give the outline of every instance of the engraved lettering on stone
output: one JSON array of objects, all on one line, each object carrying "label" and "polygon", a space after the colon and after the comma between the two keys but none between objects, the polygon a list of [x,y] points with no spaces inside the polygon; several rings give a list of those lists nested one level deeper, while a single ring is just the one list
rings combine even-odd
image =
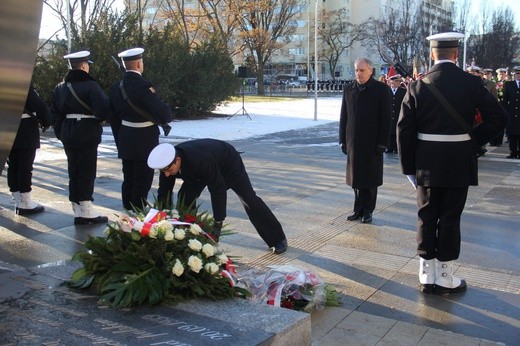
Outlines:
[{"label": "engraved lettering on stone", "polygon": [[211,330],[207,328],[194,325],[189,325],[185,322],[159,315],[146,315],[141,318],[147,320],[152,321],[162,325],[171,326],[181,324],[177,329],[186,331],[194,333],[200,333],[201,336],[209,338],[213,340],[221,340],[225,338],[229,338],[233,335]]},{"label": "engraved lettering on stone", "polygon": [[9,311],[13,314],[24,318],[27,319],[45,324],[52,327],[58,327],[62,325],[63,323],[48,319],[48,318],[43,317],[39,316],[17,309],[10,309]]},{"label": "engraved lettering on stone", "polygon": [[73,329],[68,329],[67,332],[80,336],[84,337],[92,341],[92,344],[100,344],[118,346],[123,345],[118,342],[105,337],[99,336],[93,333],[79,329],[75,328],[71,328]]},{"label": "engraved lettering on stone", "polygon": [[89,314],[77,312],[73,310],[56,306],[42,301],[39,301],[32,299],[29,302],[49,308],[58,311],[71,315],[78,317],[87,317],[88,315]]},{"label": "engraved lettering on stone", "polygon": [[100,318],[93,319],[93,321],[103,325],[100,329],[110,331],[114,334],[125,333],[130,333],[137,336],[138,339],[143,338],[150,338],[168,335],[169,333],[154,334],[132,327],[127,326],[120,323]]}]

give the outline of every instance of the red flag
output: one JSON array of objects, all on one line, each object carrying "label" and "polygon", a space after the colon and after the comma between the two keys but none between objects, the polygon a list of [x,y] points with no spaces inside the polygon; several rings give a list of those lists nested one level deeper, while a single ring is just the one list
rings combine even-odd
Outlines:
[{"label": "red flag", "polygon": [[392,65],[389,70],[387,74],[387,79],[392,76],[396,75],[396,72],[393,65]]}]

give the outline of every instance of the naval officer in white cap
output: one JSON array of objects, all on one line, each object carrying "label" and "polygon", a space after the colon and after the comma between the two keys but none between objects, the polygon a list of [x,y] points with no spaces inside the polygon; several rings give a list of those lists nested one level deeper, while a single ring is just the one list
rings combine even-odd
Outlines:
[{"label": "naval officer in white cap", "polygon": [[166,124],[172,121],[172,113],[168,105],[160,99],[153,84],[142,76],[144,69],[143,55],[144,49],[139,47],[126,50],[118,54],[121,59],[126,71],[122,81],[118,82],[112,87],[110,95],[110,106],[111,114],[110,121],[118,151],[118,156],[122,161],[123,178],[122,189],[122,197],[123,207],[128,210],[142,209],[147,203],[148,194],[152,184],[154,172],[147,164],[148,155],[159,142],[159,129],[157,124]]},{"label": "naval officer in white cap", "polygon": [[[417,228],[417,253],[420,259],[419,280],[421,291],[428,293],[447,294],[465,291],[467,286],[465,280],[455,276],[453,261],[459,258],[461,239],[460,220],[465,204],[469,186],[478,184],[477,149],[496,135],[506,124],[506,116],[503,109],[485,87],[480,77],[469,74],[456,66],[459,41],[465,36],[459,33],[449,32],[426,37],[430,42],[431,58],[436,62],[426,77],[418,81],[409,83],[402,105],[398,126],[398,151],[400,156],[402,171],[415,184],[417,191],[418,217]],[[460,116],[461,124],[447,110],[425,83],[433,84]],[[477,109],[482,113],[483,122],[471,129]]]},{"label": "naval officer in white cap", "polygon": [[74,213],[74,224],[106,223],[109,219],[95,210],[92,205],[97,166],[97,148],[101,141],[102,129],[101,122],[107,120],[109,116],[109,100],[99,85],[90,75],[90,51],[80,51],[63,56],[68,60],[69,70],[62,83],[58,84],[55,89],[51,109],[55,120],[54,131],[58,139],[62,141],[68,161],[69,187],[69,197]]},{"label": "naval officer in white cap", "polygon": [[232,145],[223,141],[212,139],[199,139],[181,143],[174,146],[168,143],[159,144],[150,154],[148,158],[148,165],[154,169],[159,169],[166,178],[171,179],[171,192],[173,189],[176,178],[183,178],[183,183],[178,193],[178,201],[184,202],[186,206],[196,205],[196,200],[207,186],[210,193],[212,207],[215,223],[211,233],[218,243],[223,222],[226,217],[227,189],[232,189],[240,199],[251,222],[261,237],[276,255],[286,251],[288,245],[287,240],[281,225],[273,213],[261,198],[257,196],[253,188],[240,155]]}]

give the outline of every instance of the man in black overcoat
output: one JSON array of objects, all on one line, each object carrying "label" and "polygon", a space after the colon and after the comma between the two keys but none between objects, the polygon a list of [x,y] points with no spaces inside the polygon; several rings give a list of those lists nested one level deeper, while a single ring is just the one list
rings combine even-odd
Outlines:
[{"label": "man in black overcoat", "polygon": [[508,138],[510,153],[506,158],[513,159],[520,159],[520,66],[515,66],[512,71],[513,79],[510,81],[505,82],[504,89],[504,95],[503,102],[508,113],[509,117],[508,126],[507,124],[506,133]]},{"label": "man in black overcoat", "polygon": [[15,213],[21,215],[26,215],[44,212],[44,207],[31,199],[33,165],[37,149],[40,148],[40,127],[45,131],[51,124],[51,117],[49,109],[44,101],[36,91],[31,83],[28,93],[24,109],[13,145],[8,157],[7,182],[15,203]]},{"label": "man in black overcoat", "polygon": [[346,218],[351,221],[360,219],[364,223],[372,223],[372,214],[376,206],[377,192],[377,187],[383,184],[383,154],[388,145],[390,135],[391,119],[391,92],[388,86],[373,79],[373,64],[369,59],[361,58],[355,61],[355,78],[357,79],[344,87],[339,126],[339,142],[343,153],[347,156],[346,183],[354,189],[355,198],[353,214]]},{"label": "man in black overcoat", "polygon": [[261,237],[276,254],[281,254],[287,250],[287,240],[281,225],[273,213],[261,198],[257,196],[253,188],[240,155],[232,145],[223,141],[212,139],[199,139],[181,143],[174,146],[167,143],[160,144],[150,153],[148,164],[151,168],[160,170],[166,177],[171,179],[171,190],[175,183],[175,178],[182,178],[183,183],[178,193],[178,203],[182,202],[187,206],[196,206],[196,200],[207,186],[211,197],[212,208],[215,222],[212,232],[213,237],[218,242],[223,221],[226,217],[227,190],[231,189],[238,195],[251,222]]},{"label": "man in black overcoat", "polygon": [[[455,65],[458,55],[458,42],[465,35],[457,33],[441,33],[429,37],[431,48],[431,56],[435,63],[426,77],[409,84],[402,104],[400,118],[398,122],[398,148],[403,172],[417,189],[418,218],[417,227],[417,253],[420,259],[419,280],[421,290],[428,293],[447,294],[466,290],[466,281],[454,276],[454,261],[459,257],[461,240],[460,221],[465,204],[469,185],[478,185],[477,153],[481,145],[493,138],[506,124],[506,114],[496,99],[485,87],[481,78],[467,73]],[[467,123],[464,127],[451,115],[427,86],[426,82],[431,82],[446,99],[460,116],[460,121]],[[482,122],[472,129],[470,135],[466,129],[471,129],[477,109],[481,112]]]},{"label": "man in black overcoat", "polygon": [[107,120],[109,115],[109,101],[99,84],[89,75],[90,69],[89,51],[80,51],[63,56],[69,63],[69,70],[62,83],[58,84],[55,88],[51,110],[55,120],[54,127],[55,136],[63,143],[68,163],[69,185],[69,197],[74,213],[74,224],[90,224],[107,222],[108,218],[95,210],[92,205],[95,179],[97,170],[97,148],[101,141],[102,129],[101,122]]},{"label": "man in black overcoat", "polygon": [[159,125],[168,123],[172,121],[172,113],[168,105],[159,98],[152,83],[142,76],[144,69],[143,56],[144,48],[132,48],[118,54],[127,70],[122,81],[117,83],[112,87],[110,95],[110,108],[111,114],[110,121],[119,156],[122,160],[123,181],[122,186],[122,199],[123,207],[128,210],[142,209],[147,203],[149,191],[153,182],[154,170],[148,167],[147,162],[148,155],[159,142]]}]

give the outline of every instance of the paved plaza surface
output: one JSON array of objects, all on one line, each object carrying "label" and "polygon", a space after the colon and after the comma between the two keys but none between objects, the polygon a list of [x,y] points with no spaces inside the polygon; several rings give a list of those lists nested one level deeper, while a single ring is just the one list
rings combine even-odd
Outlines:
[{"label": "paved plaza surface", "polygon": [[[230,141],[241,152],[256,193],[269,205],[284,227],[289,243],[289,250],[283,255],[271,254],[250,223],[237,197],[230,191],[228,195],[228,217],[226,221],[236,233],[222,238],[220,245],[227,255],[239,256],[238,264],[244,267],[265,268],[270,265],[289,264],[316,272],[339,292],[341,306],[326,308],[311,315],[312,345],[520,345],[520,160],[507,160],[507,144],[490,149],[480,160],[479,187],[471,187],[462,221],[462,249],[455,274],[467,280],[469,290],[460,294],[447,296],[425,295],[418,290],[418,258],[415,254],[416,203],[414,190],[401,173],[397,155],[385,154],[384,185],[379,188],[377,205],[372,224],[347,221],[346,217],[352,210],[354,197],[351,188],[345,185],[345,157],[337,146],[338,122],[332,121],[310,127]],[[42,203],[47,211],[29,218],[13,215],[13,204],[6,184],[5,169],[0,179],[0,291],[9,287],[8,275],[22,269],[67,260],[77,251],[82,249],[88,235],[101,236],[105,226],[74,226],[72,210],[67,198],[67,183],[66,160],[60,143],[49,133],[43,136],[41,150],[47,158],[36,163],[33,175],[33,199]],[[121,212],[120,189],[122,178],[121,167],[111,135],[105,135],[100,146],[94,204],[113,220]],[[201,197],[202,208],[211,209],[208,195],[206,190]],[[176,137],[160,138],[164,142],[178,143],[186,138]],[[156,173],[152,194],[156,190],[158,181]],[[219,121],[234,121],[223,118]]]}]

